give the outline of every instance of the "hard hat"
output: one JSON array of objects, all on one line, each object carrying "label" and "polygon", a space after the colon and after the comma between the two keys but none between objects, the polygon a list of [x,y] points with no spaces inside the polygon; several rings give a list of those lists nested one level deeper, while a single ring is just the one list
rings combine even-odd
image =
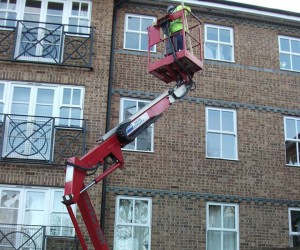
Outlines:
[{"label": "hard hat", "polygon": [[167,13],[172,13],[174,11],[175,7],[171,5],[170,4],[167,8]]}]

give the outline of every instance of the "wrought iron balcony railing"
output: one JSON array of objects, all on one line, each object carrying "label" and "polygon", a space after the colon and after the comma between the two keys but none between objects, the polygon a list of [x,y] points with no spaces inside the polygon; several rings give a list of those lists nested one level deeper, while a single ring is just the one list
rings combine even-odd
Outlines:
[{"label": "wrought iron balcony railing", "polygon": [[[78,249],[78,240],[74,236],[74,229],[67,227],[62,227],[58,226],[56,227],[50,226],[52,227],[34,225],[4,224],[0,223],[0,249],[7,250],[18,249],[35,250],[58,249],[67,249],[74,250]],[[62,232],[60,235],[51,234],[54,227],[56,231]],[[67,231],[67,235],[62,233]],[[68,233],[72,231],[72,236]]]},{"label": "wrought iron balcony railing", "polygon": [[85,26],[79,26],[60,24],[19,20],[5,19],[0,19],[0,60],[3,61],[26,62],[36,63],[53,64],[64,66],[80,67],[92,69],[92,56],[94,33],[94,28]]},{"label": "wrought iron balcony railing", "polygon": [[61,118],[37,116],[31,116],[8,114],[3,114],[2,117],[1,129],[0,148],[1,156],[0,160],[3,161],[26,162],[35,162],[40,163],[62,165],[65,159],[74,156],[79,156],[85,154],[86,132],[86,120],[80,119]]}]

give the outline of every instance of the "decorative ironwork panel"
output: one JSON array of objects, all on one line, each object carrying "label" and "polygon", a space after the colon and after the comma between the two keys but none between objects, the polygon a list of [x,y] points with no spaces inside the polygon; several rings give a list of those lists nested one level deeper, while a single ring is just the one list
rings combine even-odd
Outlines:
[{"label": "decorative ironwork panel", "polygon": [[25,116],[17,115],[5,115],[4,124],[4,132],[3,141],[2,158],[15,158],[24,159],[41,160],[48,161],[51,159],[51,155],[53,135],[53,129],[54,119],[50,117]]},{"label": "decorative ironwork panel", "polygon": [[63,118],[59,118],[35,116],[24,116],[20,115],[4,114],[2,126],[0,126],[0,130],[2,137],[0,138],[2,151],[1,160],[3,161],[8,160],[10,161],[40,163],[42,161],[47,164],[63,165],[66,159],[75,156],[81,156],[85,154],[86,126],[86,121],[81,119],[74,119],[68,118],[71,124],[78,124],[78,126],[63,126],[59,125]]},{"label": "decorative ironwork panel", "polygon": [[0,224],[0,248],[4,250],[20,249],[27,250],[44,250],[44,237],[45,239],[44,231],[45,233],[44,227],[40,226],[19,225]]},{"label": "decorative ironwork panel", "polygon": [[[68,66],[88,68],[92,68],[92,57],[94,30],[92,27],[67,25],[52,23],[46,23],[29,21],[0,19],[0,60],[20,62],[29,62],[49,64],[55,64],[64,66]],[[1,25],[1,23],[10,23],[10,26],[5,25]]]}]

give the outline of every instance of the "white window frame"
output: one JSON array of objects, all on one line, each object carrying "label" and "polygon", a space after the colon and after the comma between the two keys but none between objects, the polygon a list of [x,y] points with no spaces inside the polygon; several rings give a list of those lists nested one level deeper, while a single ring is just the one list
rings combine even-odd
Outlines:
[{"label": "white window frame", "polygon": [[299,227],[299,232],[293,232],[292,227],[292,223],[291,212],[294,211],[298,211],[300,215],[300,208],[298,207],[294,207],[296,208],[288,208],[288,213],[289,229],[289,233],[290,243],[290,247],[294,247],[293,244],[293,236],[298,236],[300,239],[300,229]]},{"label": "white window frame", "polygon": [[[63,193],[63,188],[51,188],[35,186],[28,186],[6,185],[0,185],[0,195],[2,194],[2,190],[6,190],[15,191],[19,192],[20,195],[19,200],[19,207],[17,208],[18,212],[17,224],[21,224],[22,225],[26,224],[25,221],[25,214],[26,206],[25,208],[26,200],[26,196],[28,192],[41,192],[45,194],[45,202],[42,212],[43,210],[43,222],[41,225],[37,225],[33,224],[36,226],[45,226],[47,227],[46,234],[48,235],[52,235],[50,228],[51,230],[50,216],[53,211],[54,192],[58,191]],[[76,206],[72,204],[72,209],[75,215],[76,215]],[[64,206],[62,212],[60,212],[67,215],[68,214],[67,210]],[[75,231],[72,227],[72,232],[69,236],[73,236],[75,235]],[[55,236],[62,236],[62,234],[58,235]],[[71,218],[70,221],[71,222]]]},{"label": "white window frame", "polygon": [[[300,167],[300,138],[288,138],[287,135],[287,123],[286,125],[287,120],[293,120],[295,123],[296,134],[297,136],[300,132],[300,126],[298,129],[297,124],[298,123],[300,123],[300,118],[294,117],[286,117],[288,116],[284,117],[284,129],[285,141],[285,145],[287,142],[292,142],[296,143],[296,154],[297,162],[294,162],[290,159],[291,160],[287,161],[287,154],[286,157],[286,165],[289,166],[293,166]],[[287,151],[286,150],[286,144],[285,146],[285,155]]]},{"label": "white window frame", "polygon": [[[208,54],[204,53],[205,59],[221,61],[230,62],[234,63],[235,62],[234,49],[234,37],[233,28],[229,27],[221,26],[217,25],[205,24],[205,30],[204,35],[205,33],[205,37],[204,50],[207,42],[216,44],[217,46],[217,53],[216,58],[211,57],[207,57],[207,55]],[[214,40],[208,40],[207,35],[207,28],[213,28],[218,29],[218,35],[220,30],[220,29],[227,30],[230,32],[231,43],[229,42],[221,42],[220,39],[220,37],[218,41]],[[231,54],[232,60],[229,60],[221,59],[220,46],[222,45],[231,46],[232,50],[232,52]]]},{"label": "white window frame", "polygon": [[[300,72],[300,62],[299,63],[299,68],[298,70],[294,69],[292,57],[294,56],[298,56],[300,61],[300,53],[300,52],[294,52],[290,50],[292,50],[291,43],[293,41],[299,42],[300,44],[300,38],[291,37],[285,36],[278,36],[279,55],[279,59],[280,69],[282,70],[291,71]],[[286,39],[289,41],[289,45],[290,51],[285,51],[281,50],[281,39]],[[281,61],[280,56],[283,54],[289,56],[290,69],[288,68],[284,68],[286,67],[286,63]]]},{"label": "white window frame", "polygon": [[[117,250],[116,247],[117,238],[116,231],[117,226],[131,226],[133,230],[134,227],[148,227],[149,231],[149,245],[147,249],[147,250],[151,250],[151,235],[152,215],[152,198],[146,197],[123,196],[122,196],[117,196],[116,199],[115,215],[114,236],[114,249]],[[132,200],[135,202],[136,200],[140,200],[147,201],[148,203],[148,222],[147,224],[129,223],[125,223],[119,222],[119,213],[120,201],[121,199],[125,199]],[[127,249],[130,250],[134,250],[132,249]]]},{"label": "white window frame", "polygon": [[[148,43],[147,45],[147,49],[145,50],[141,49],[141,39],[142,35],[144,35],[148,36],[148,32],[146,31],[141,31],[141,26],[139,31],[135,30],[129,30],[128,27],[128,18],[130,17],[142,19],[151,19],[154,24],[156,22],[156,18],[152,16],[139,15],[131,14],[127,14],[125,15],[124,30],[124,35],[123,44],[123,48],[128,50],[143,51],[148,51]],[[139,43],[139,48],[127,48],[126,45],[126,41],[127,33],[135,33],[139,35],[139,40],[138,45]],[[151,51],[152,52],[156,52],[156,48],[155,45]],[[141,20],[140,22],[140,27],[141,25]]]},{"label": "white window frame", "polygon": [[[152,129],[151,140],[151,149],[149,150],[138,150],[137,147],[137,139],[140,135],[132,142],[128,145],[134,145],[134,149],[131,149],[127,147],[124,147],[123,150],[131,151],[144,152],[148,152],[153,153],[154,151],[154,124],[152,124],[148,127]],[[140,102],[145,103],[146,105],[150,103],[150,101],[140,99],[128,98],[123,97],[123,98],[120,99],[120,106],[119,121],[122,122],[123,122],[124,110],[124,101],[131,101],[136,102],[137,105]],[[138,112],[138,110],[136,110],[136,112],[134,114]]]},{"label": "white window frame", "polygon": [[[88,21],[88,25],[86,26],[90,26],[91,24],[91,19],[92,5],[92,1],[84,0],[74,0],[72,1],[68,1],[67,10],[67,14],[68,14],[67,18],[66,23],[70,24],[69,20],[71,19],[69,18],[75,18],[81,20],[86,20]],[[79,3],[80,7],[82,3],[84,3],[88,4],[88,15],[86,16],[87,17],[78,15],[79,16],[73,16],[72,13],[72,7],[74,2]],[[77,28],[77,33],[88,33],[86,32],[81,32],[79,31],[80,25]],[[84,34],[80,34],[80,36],[84,36]],[[68,31],[70,28],[71,27],[68,27]],[[89,30],[91,29],[85,28]],[[73,34],[71,35],[75,35],[77,34]]]},{"label": "white window frame", "polygon": [[[210,107],[206,107],[205,113],[206,115],[206,158],[224,159],[227,160],[238,160],[238,150],[237,131],[237,117],[236,110],[231,109],[217,108]],[[208,153],[208,133],[217,134],[219,134],[221,136],[220,143],[220,157],[209,156]],[[235,142],[234,140],[235,146],[236,147],[232,150],[234,150],[235,158],[227,158],[223,157],[222,140],[222,135],[227,135],[233,135],[235,138]],[[220,130],[209,130],[208,126],[209,122],[209,118],[208,113],[209,110],[215,110],[221,112],[220,126]],[[233,115],[233,121],[234,131],[232,132],[228,131],[224,131],[221,129],[222,119],[222,112],[231,112]]]},{"label": "white window frame", "polygon": [[[226,203],[220,203],[208,202],[206,205],[206,249],[208,249],[208,231],[220,231],[222,232],[221,239],[221,249],[223,250],[223,233],[226,232],[235,232],[237,235],[237,240],[236,245],[237,243],[237,249],[235,250],[239,250],[239,206],[238,204]],[[210,227],[209,224],[209,206],[211,205],[216,206],[220,206],[221,208],[221,224],[222,226],[219,228]],[[224,207],[226,206],[231,206],[235,208],[235,229],[225,228],[223,227],[223,215]]]},{"label": "white window frame", "polygon": [[[76,108],[81,109],[81,115],[79,119],[83,119],[83,109],[84,103],[85,89],[81,87],[73,86],[60,86],[59,89],[59,93],[60,97],[59,98],[60,102],[59,103],[59,107],[57,108],[58,116],[60,116],[60,110],[62,107],[71,108]],[[71,104],[64,104],[63,101],[63,97],[64,89],[71,89],[71,101],[73,97],[73,91],[76,90],[80,90],[81,92],[81,97],[79,103],[80,103],[79,105]],[[72,124],[72,119],[76,119],[71,117],[70,118],[70,113],[68,119],[63,119],[68,121],[67,127],[74,127]],[[80,126],[78,127],[82,127],[83,126],[82,121],[79,121]],[[63,127],[65,126],[64,124]]]},{"label": "white window frame", "polygon": [[[4,9],[0,9],[1,12],[5,12],[5,16],[4,19],[8,19],[9,12],[10,13],[14,13],[17,18],[18,13],[17,10],[17,6],[18,6],[16,2],[16,7],[13,11],[13,9],[9,9],[8,6]],[[2,20],[0,20],[0,24],[3,21],[4,25],[2,26],[6,26],[8,27],[1,27],[0,29],[7,30],[5,29],[9,29],[9,30],[14,28],[16,24],[16,23],[15,21],[13,26],[10,25],[9,27],[8,24],[8,22],[12,22],[14,21]],[[9,5],[10,0],[7,0],[7,4]]]},{"label": "white window frame", "polygon": [[[76,107],[81,109],[81,115],[79,119],[83,119],[84,101],[85,92],[85,88],[82,86],[60,85],[56,85],[44,83],[30,83],[26,82],[4,81],[0,81],[0,84],[4,84],[4,98],[3,100],[4,104],[3,113],[6,114],[10,114],[12,99],[13,92],[13,87],[16,86],[32,88],[44,87],[45,88],[52,89],[54,90],[54,94],[53,111],[52,117],[59,117],[61,107],[64,106],[62,98],[63,98],[63,91],[66,87],[72,90],[77,89],[81,90],[81,94],[80,105],[68,105],[68,107]],[[28,115],[36,115],[30,111]],[[61,126],[64,127],[70,127],[70,121],[67,126]],[[78,127],[78,128],[82,127],[82,121]],[[34,97],[34,102],[35,100],[34,105],[36,104],[36,97]],[[65,117],[67,118],[71,118],[72,120],[72,117]],[[58,126],[58,120],[57,122],[56,126],[57,124]],[[75,127],[71,126],[73,127],[71,128],[77,128]],[[54,101],[57,100],[59,101]]]}]

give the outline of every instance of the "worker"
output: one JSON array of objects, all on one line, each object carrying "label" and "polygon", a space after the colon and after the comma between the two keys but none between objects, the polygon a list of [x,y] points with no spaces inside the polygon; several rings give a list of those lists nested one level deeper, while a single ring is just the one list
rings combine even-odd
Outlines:
[{"label": "worker", "polygon": [[[183,28],[182,18],[178,18],[170,23],[169,30],[170,34],[173,38],[173,42],[175,49],[175,51],[179,51],[183,49],[183,39],[182,32],[180,32]],[[191,10],[191,8],[187,6],[180,5],[175,8],[174,6],[170,5],[167,9],[168,14],[171,14],[181,10],[184,8],[186,10],[185,13],[185,17]],[[186,29],[189,28],[185,26],[185,31],[189,31]]]}]

